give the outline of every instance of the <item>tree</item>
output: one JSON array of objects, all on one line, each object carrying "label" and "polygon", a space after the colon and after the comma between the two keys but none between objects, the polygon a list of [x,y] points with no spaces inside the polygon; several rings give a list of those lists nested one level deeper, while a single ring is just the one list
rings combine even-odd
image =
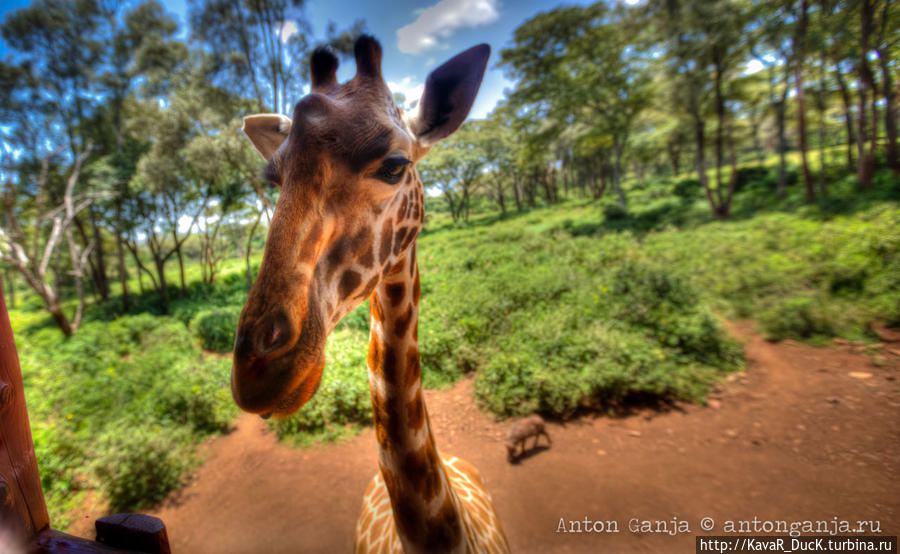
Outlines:
[{"label": "tree", "polygon": [[[75,241],[73,227],[76,216],[101,196],[97,193],[75,193],[80,180],[85,159],[89,156],[91,147],[89,142],[72,164],[62,192],[61,204],[51,204],[49,187],[62,176],[51,169],[51,160],[58,155],[60,149],[43,157],[34,184],[26,181],[32,176],[26,171],[20,172],[17,180],[7,172],[3,195],[5,223],[0,230],[0,259],[14,267],[42,300],[59,328],[68,338],[78,327],[82,319],[85,303],[83,284],[84,271],[91,246],[82,247]],[[64,239],[67,244],[69,269],[75,281],[78,303],[71,320],[61,305],[62,266],[51,267],[51,262],[60,255],[58,250]],[[55,278],[51,279],[51,268],[56,273]]]},{"label": "tree", "polygon": [[[668,77],[670,94],[676,106],[681,106],[693,124],[697,173],[713,212],[717,217],[728,218],[736,180],[736,158],[733,130],[729,121],[728,103],[731,92],[729,88],[730,81],[745,53],[745,44],[739,39],[744,29],[748,15],[743,5],[731,0],[716,0],[708,2],[661,1],[649,2],[644,12],[654,40],[665,49],[664,62]],[[716,126],[714,138],[716,187],[710,186],[706,165],[706,118],[710,107],[715,115]],[[727,185],[722,173],[727,147],[731,172]],[[711,98],[712,106],[707,105]]]},{"label": "tree", "polygon": [[461,221],[468,222],[473,194],[485,167],[485,157],[477,146],[477,129],[472,122],[467,122],[452,136],[433,147],[427,158],[418,165],[418,169],[424,182],[439,187],[449,207],[453,221]]},{"label": "tree", "polygon": [[[555,137],[566,127],[582,122],[590,133],[602,132],[609,135],[613,160],[613,182],[621,207],[626,207],[626,196],[621,186],[622,164],[634,120],[648,102],[651,92],[649,85],[648,64],[632,46],[630,39],[633,31],[627,9],[609,10],[603,2],[585,7],[567,7],[540,14],[519,27],[514,34],[515,46],[502,50],[500,65],[506,67],[509,75],[520,82],[510,96],[510,104],[518,108],[518,113],[527,112],[529,118],[541,117],[551,126],[538,136]],[[536,147],[548,147],[549,141]]]},{"label": "tree", "polygon": [[881,9],[876,11],[877,17],[876,25],[877,29],[874,47],[881,72],[882,94],[885,101],[884,124],[887,141],[885,150],[887,162],[892,171],[895,178],[900,177],[900,148],[898,148],[898,122],[897,92],[892,75],[892,54],[900,43],[900,14],[891,0],[881,0]]},{"label": "tree", "polygon": [[807,0],[800,0],[799,12],[793,39],[795,85],[797,97],[798,129],[801,160],[807,202],[815,201],[815,194],[813,182],[807,159],[808,141],[807,135],[805,93],[803,74],[807,53],[806,44],[809,24]]},{"label": "tree", "polygon": [[[249,95],[256,100],[254,111],[288,113],[294,101],[301,96],[303,85],[307,83],[309,54],[318,43],[312,39],[312,27],[303,12],[304,0],[205,0],[194,5],[189,14],[192,39],[204,46],[209,56],[208,67],[210,76],[216,79],[216,84],[242,95]],[[338,53],[346,55],[352,52],[353,40],[364,30],[364,21],[358,20],[348,30],[340,31],[333,24],[328,26],[324,43],[333,47]]]}]

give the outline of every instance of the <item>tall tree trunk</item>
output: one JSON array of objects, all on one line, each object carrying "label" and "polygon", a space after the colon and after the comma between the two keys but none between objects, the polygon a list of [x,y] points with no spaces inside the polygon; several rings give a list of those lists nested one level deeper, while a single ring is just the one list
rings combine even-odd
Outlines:
[{"label": "tall tree trunk", "polygon": [[853,148],[856,143],[851,107],[852,103],[848,87],[837,64],[835,66],[835,74],[839,87],[841,95],[846,129],[847,139],[846,146],[847,164],[848,170],[852,170],[856,166],[853,156]]},{"label": "tall tree trunk", "polygon": [[813,202],[815,198],[814,182],[809,168],[807,156],[808,142],[805,114],[806,110],[805,99],[805,90],[803,78],[803,68],[806,57],[806,50],[805,45],[808,22],[808,9],[807,0],[801,0],[801,12],[795,45],[795,52],[796,58],[794,66],[798,113],[798,125],[801,160],[807,202]]},{"label": "tall tree trunk", "polygon": [[160,295],[163,305],[163,310],[167,315],[169,312],[169,299],[168,288],[165,276],[165,260],[154,251],[153,256],[159,284]]},{"label": "tall tree trunk", "polygon": [[520,180],[514,172],[512,176],[513,183],[514,199],[516,206],[517,211],[519,212],[523,211],[523,201]]},{"label": "tall tree trunk", "polygon": [[716,122],[715,150],[716,174],[716,197],[718,209],[714,210],[718,213],[723,204],[723,192],[724,184],[722,180],[722,168],[724,161],[724,127],[726,114],[725,103],[722,88],[722,68],[717,62],[715,66],[714,90],[715,94]]},{"label": "tall tree trunk", "polygon": [[787,146],[786,142],[785,119],[787,87],[786,84],[784,90],[776,105],[776,117],[778,137],[778,145],[779,159],[777,189],[776,193],[778,198],[784,198],[786,194],[786,154]]},{"label": "tall tree trunk", "polygon": [[757,162],[757,167],[762,167],[765,161],[765,157],[759,134],[759,130],[761,126],[761,120],[759,110],[759,106],[755,105],[751,105],[750,110],[750,119],[753,148]]},{"label": "tall tree trunk", "polygon": [[186,284],[184,266],[182,251],[182,242],[175,242],[175,252],[178,260],[179,266],[180,281],[181,289],[182,293],[186,294]]},{"label": "tall tree trunk", "polygon": [[827,108],[826,67],[827,59],[823,52],[820,62],[819,83],[819,88],[816,98],[817,107],[819,114],[819,155],[820,161],[819,184],[819,191],[823,198],[827,196],[827,161],[826,148],[827,126],[826,114]]},{"label": "tall tree trunk", "polygon": [[101,232],[98,224],[94,206],[89,206],[89,213],[92,229],[94,245],[93,254],[96,261],[96,284],[103,302],[109,299],[109,282],[106,269],[103,242]]},{"label": "tall tree trunk", "polygon": [[121,290],[122,307],[123,313],[128,313],[130,306],[127,281],[128,277],[125,262],[124,247],[122,233],[121,208],[122,198],[117,198],[116,203],[114,229],[116,240],[117,257],[119,278]]},{"label": "tall tree trunk", "polygon": [[877,49],[882,78],[882,88],[885,101],[884,125],[887,138],[886,150],[887,162],[895,178],[900,176],[900,150],[898,150],[898,134],[896,97],[897,93],[893,85],[890,64],[889,53],[888,49]]},{"label": "tall tree trunk", "polygon": [[[90,278],[89,285],[96,299],[97,293],[101,279],[94,256],[89,256],[87,262],[91,279]],[[94,241],[88,235],[83,222],[80,218],[76,217],[73,221],[74,225],[77,230],[81,241],[85,248],[89,248]]]},{"label": "tall tree trunk", "polygon": [[143,284],[142,276],[144,272],[149,276],[154,289],[159,290],[159,287],[153,274],[143,263],[140,259],[136,239],[133,242],[126,239],[124,244],[126,245],[131,253],[136,265],[138,269],[139,286],[142,295],[145,291]]},{"label": "tall tree trunk", "polygon": [[737,168],[736,151],[733,134],[729,131],[729,144],[730,174],[727,194],[723,202],[719,207],[719,217],[726,220],[730,215],[730,205],[736,188],[737,178]]},{"label": "tall tree trunk", "polygon": [[66,337],[71,337],[73,333],[73,329],[66,315],[63,311],[58,301],[54,300],[50,304],[48,300],[47,308],[56,324]]},{"label": "tall tree trunk", "polygon": [[676,140],[670,140],[667,141],[667,151],[673,171],[673,176],[676,177],[680,174],[680,145],[678,145]]},{"label": "tall tree trunk", "polygon": [[692,115],[694,119],[696,150],[696,156],[695,156],[699,181],[700,181],[711,207],[712,212],[716,214],[718,209],[708,182],[705,163],[705,123],[699,112],[699,109],[695,106],[692,111]]},{"label": "tall tree trunk", "polygon": [[627,207],[627,201],[624,191],[621,186],[621,178],[622,174],[621,165],[621,161],[624,145],[619,141],[615,141],[614,146],[615,151],[614,154],[615,157],[614,164],[613,183],[615,191],[617,195],[619,205],[624,211]]},{"label": "tall tree trunk", "polygon": [[601,165],[600,172],[600,178],[601,184],[596,198],[602,198],[606,188],[608,184],[608,173],[605,166]]},{"label": "tall tree trunk", "polygon": [[470,213],[470,202],[469,185],[465,184],[463,188],[463,192],[461,208],[464,212],[464,221],[468,224]]},{"label": "tall tree trunk", "polygon": [[874,96],[874,77],[868,61],[868,55],[872,24],[873,9],[871,0],[862,0],[861,9],[860,58],[858,64],[858,69],[860,77],[859,106],[859,122],[858,145],[859,156],[858,171],[858,178],[861,188],[866,189],[871,188],[875,162],[875,135],[877,135],[877,122],[873,121],[872,143],[869,152],[865,151],[866,142],[868,142],[869,136],[867,111],[868,107],[868,95],[870,91]]}]

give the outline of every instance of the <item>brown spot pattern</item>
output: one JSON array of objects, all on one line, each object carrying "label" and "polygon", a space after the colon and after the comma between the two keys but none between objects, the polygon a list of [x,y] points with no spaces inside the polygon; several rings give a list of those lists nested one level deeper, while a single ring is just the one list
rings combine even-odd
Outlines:
[{"label": "brown spot pattern", "polygon": [[462,538],[462,531],[460,519],[451,500],[448,496],[437,515],[428,522],[428,528],[425,539],[425,551],[429,552],[446,551],[452,549]]},{"label": "brown spot pattern", "polygon": [[363,297],[369,297],[376,286],[379,280],[379,276],[376,275],[370,279],[363,288],[361,292],[358,296]]},{"label": "brown spot pattern", "polygon": [[371,244],[364,254],[358,258],[358,263],[362,266],[366,268],[372,267],[374,264],[374,255],[373,248]]},{"label": "brown spot pattern", "polygon": [[407,353],[407,382],[405,383],[406,387],[411,387],[420,379],[420,370],[419,351],[417,346],[413,345],[408,348]]},{"label": "brown spot pattern", "polygon": [[430,502],[440,490],[442,483],[441,476],[440,461],[433,449],[429,449],[430,444],[426,444],[421,449],[407,454],[404,458],[400,470],[410,485],[421,497],[424,502]]},{"label": "brown spot pattern", "polygon": [[391,283],[386,285],[385,290],[390,302],[391,306],[394,307],[398,306],[402,301],[405,295],[405,285],[402,283]]},{"label": "brown spot pattern", "polygon": [[421,388],[419,387],[413,400],[409,405],[407,411],[407,421],[408,425],[411,430],[416,430],[420,429],[424,422],[424,402]]},{"label": "brown spot pattern", "polygon": [[404,337],[408,331],[409,325],[412,319],[413,311],[413,307],[411,303],[402,315],[395,317],[394,328],[394,332],[397,337],[400,338]]},{"label": "brown spot pattern", "polygon": [[379,263],[384,264],[391,252],[393,236],[393,221],[389,218],[383,223],[381,234],[382,232],[379,253]]},{"label": "brown spot pattern", "polygon": [[341,277],[339,287],[339,293],[342,298],[347,298],[359,285],[361,281],[361,277],[358,272],[351,270],[345,270]]},{"label": "brown spot pattern", "polygon": [[399,253],[402,250],[406,243],[405,239],[409,228],[402,227],[396,231],[396,235],[394,238],[394,244],[393,246],[395,255]]},{"label": "brown spot pattern", "polygon": [[398,531],[407,537],[413,542],[420,542],[423,538],[425,527],[425,517],[414,503],[407,501],[401,501],[393,506],[394,514],[398,529]]}]

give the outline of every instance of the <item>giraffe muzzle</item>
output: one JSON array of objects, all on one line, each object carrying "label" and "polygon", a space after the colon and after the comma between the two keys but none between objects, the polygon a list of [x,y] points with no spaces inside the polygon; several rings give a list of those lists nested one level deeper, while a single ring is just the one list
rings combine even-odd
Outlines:
[{"label": "giraffe muzzle", "polygon": [[236,339],[231,384],[233,398],[242,410],[262,415],[289,415],[309,400],[317,388],[324,364],[324,334],[317,317],[308,317],[299,325],[293,323],[285,312],[276,310],[275,314],[240,322]]}]

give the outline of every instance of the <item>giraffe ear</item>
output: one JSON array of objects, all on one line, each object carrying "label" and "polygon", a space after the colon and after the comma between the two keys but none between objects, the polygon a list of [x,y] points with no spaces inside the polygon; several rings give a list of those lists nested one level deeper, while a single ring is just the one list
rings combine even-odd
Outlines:
[{"label": "giraffe ear", "polygon": [[242,130],[261,154],[268,161],[288,136],[291,128],[292,120],[286,116],[279,114],[257,114],[245,117],[244,116]]},{"label": "giraffe ear", "polygon": [[430,146],[455,132],[466,118],[473,104],[483,78],[490,53],[490,47],[486,44],[480,44],[457,55],[430,73],[427,77],[422,97],[418,104],[418,111],[410,116],[408,122],[419,143],[425,146]]}]

